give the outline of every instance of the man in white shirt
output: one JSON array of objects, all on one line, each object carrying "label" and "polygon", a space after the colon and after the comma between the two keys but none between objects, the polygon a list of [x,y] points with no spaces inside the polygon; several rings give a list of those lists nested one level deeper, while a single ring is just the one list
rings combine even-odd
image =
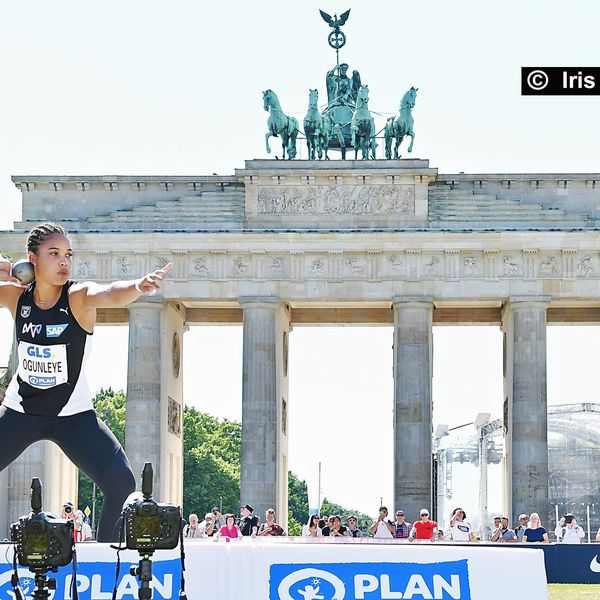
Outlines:
[{"label": "man in white shirt", "polygon": [[577,524],[577,521],[572,513],[569,513],[561,518],[555,530],[555,535],[562,543],[571,544],[580,544],[582,539],[585,535],[583,528]]},{"label": "man in white shirt", "polygon": [[378,520],[369,528],[370,532],[374,534],[374,538],[379,539],[393,539],[395,531],[395,526],[388,518],[388,509],[383,505],[379,510],[379,515]]}]

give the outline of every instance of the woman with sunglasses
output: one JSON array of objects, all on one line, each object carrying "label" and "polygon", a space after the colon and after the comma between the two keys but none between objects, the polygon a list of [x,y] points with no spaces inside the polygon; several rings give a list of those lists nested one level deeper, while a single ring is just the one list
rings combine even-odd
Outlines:
[{"label": "woman with sunglasses", "polygon": [[316,514],[314,514],[309,517],[309,520],[307,524],[303,526],[302,531],[302,537],[322,537],[322,531],[319,525],[319,516]]}]

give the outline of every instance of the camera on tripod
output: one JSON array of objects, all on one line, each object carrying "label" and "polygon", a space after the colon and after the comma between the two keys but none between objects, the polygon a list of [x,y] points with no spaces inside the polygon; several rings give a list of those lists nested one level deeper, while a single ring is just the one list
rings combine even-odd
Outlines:
[{"label": "camera on tripod", "polygon": [[29,515],[23,516],[15,523],[11,524],[11,540],[15,543],[18,561],[19,565],[28,567],[33,571],[56,571],[58,567],[68,565],[73,559],[73,522],[68,520],[60,519],[51,514],[47,514],[42,511],[42,486],[39,478],[33,478],[31,486],[31,505],[32,511]]},{"label": "camera on tripod", "polygon": [[163,503],[159,503],[152,497],[153,485],[153,472],[151,463],[145,463],[142,473],[142,497],[124,507],[122,515],[124,523],[126,547],[140,552],[151,553],[158,549],[174,549],[179,542],[182,523],[181,512],[180,508],[174,505]]}]

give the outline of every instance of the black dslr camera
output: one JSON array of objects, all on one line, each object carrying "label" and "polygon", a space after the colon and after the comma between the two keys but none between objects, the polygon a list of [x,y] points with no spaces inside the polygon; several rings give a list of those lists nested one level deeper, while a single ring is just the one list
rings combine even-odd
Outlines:
[{"label": "black dslr camera", "polygon": [[126,548],[151,553],[158,549],[174,549],[179,542],[182,521],[180,508],[170,504],[159,503],[152,497],[153,479],[153,472],[151,463],[146,463],[142,472],[142,497],[124,507],[122,515],[124,521]]},{"label": "black dslr camera", "polygon": [[23,516],[15,523],[11,524],[11,540],[15,543],[17,556],[19,565],[29,567],[31,571],[45,572],[49,570],[55,571],[58,567],[68,565],[73,559],[73,522],[55,517],[56,516],[42,512],[42,486],[39,478],[33,478],[31,486],[31,503],[32,511],[29,515]]}]

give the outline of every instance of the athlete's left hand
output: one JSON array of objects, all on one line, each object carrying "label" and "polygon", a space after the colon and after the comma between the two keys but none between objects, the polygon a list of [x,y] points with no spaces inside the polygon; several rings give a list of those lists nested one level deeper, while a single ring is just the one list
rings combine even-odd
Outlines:
[{"label": "athlete's left hand", "polygon": [[160,291],[160,286],[165,276],[172,268],[172,263],[167,263],[165,266],[150,273],[149,273],[136,282],[136,288],[144,294],[152,295]]}]

